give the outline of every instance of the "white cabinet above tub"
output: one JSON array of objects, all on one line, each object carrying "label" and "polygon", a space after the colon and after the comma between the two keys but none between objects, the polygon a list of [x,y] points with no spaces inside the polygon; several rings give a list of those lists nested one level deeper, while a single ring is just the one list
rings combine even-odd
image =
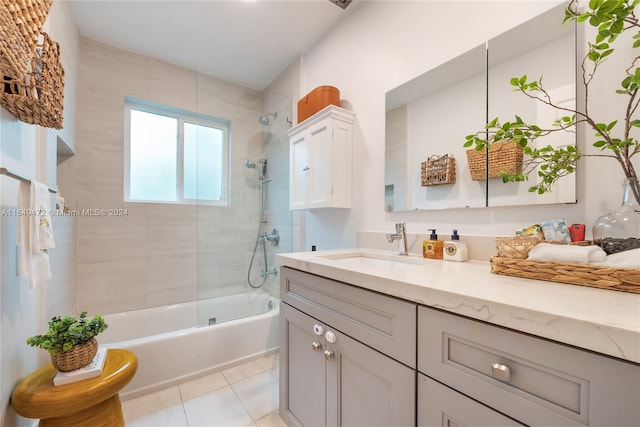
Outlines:
[{"label": "white cabinet above tub", "polygon": [[290,210],[321,208],[351,208],[352,148],[354,113],[336,106],[330,105],[288,131],[290,142]]}]

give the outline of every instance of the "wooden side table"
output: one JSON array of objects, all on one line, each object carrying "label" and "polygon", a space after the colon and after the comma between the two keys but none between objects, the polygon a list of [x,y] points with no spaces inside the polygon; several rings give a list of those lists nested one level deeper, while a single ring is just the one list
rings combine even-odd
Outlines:
[{"label": "wooden side table", "polygon": [[124,427],[125,423],[118,392],[131,381],[137,369],[137,359],[134,353],[123,349],[108,349],[104,369],[100,376],[60,386],[53,386],[53,379],[57,373],[53,365],[46,366],[29,375],[16,385],[12,393],[11,404],[17,413],[28,418],[40,418],[39,427],[71,427],[75,426],[108,427]]}]

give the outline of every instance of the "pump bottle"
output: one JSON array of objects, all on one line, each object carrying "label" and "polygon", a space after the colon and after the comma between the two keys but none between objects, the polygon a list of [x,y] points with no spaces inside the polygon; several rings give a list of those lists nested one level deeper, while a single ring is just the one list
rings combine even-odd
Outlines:
[{"label": "pump bottle", "polygon": [[468,250],[465,243],[460,242],[459,238],[458,231],[454,229],[450,240],[444,242],[443,259],[450,261],[457,261],[459,262],[468,260]]},{"label": "pump bottle", "polygon": [[444,242],[438,240],[438,236],[436,233],[436,229],[429,229],[431,232],[429,239],[423,241],[423,257],[430,259],[443,259],[443,250]]}]

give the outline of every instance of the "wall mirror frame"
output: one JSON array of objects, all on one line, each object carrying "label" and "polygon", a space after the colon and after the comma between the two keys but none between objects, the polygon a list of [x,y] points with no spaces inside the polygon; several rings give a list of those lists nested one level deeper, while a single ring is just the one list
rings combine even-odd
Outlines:
[{"label": "wall mirror frame", "polygon": [[[486,124],[494,118],[512,120],[516,113],[526,121],[548,127],[558,116],[558,111],[513,90],[509,79],[527,74],[531,80],[542,77],[544,87],[549,91],[555,103],[575,109],[577,72],[577,27],[575,22],[562,24],[566,4],[561,4],[491,39],[482,41],[477,46],[461,55],[393,89],[386,93],[385,170],[385,210],[390,211],[427,210],[563,203],[576,203],[576,173],[561,178],[551,193],[540,195],[528,191],[533,182],[503,183],[501,178],[472,180],[464,144],[465,136],[483,130]],[[424,177],[424,162],[445,154],[455,159],[455,183],[448,177],[445,184],[435,184]],[[539,145],[576,145],[576,132],[562,132],[539,139]],[[528,176],[530,180],[538,179],[535,171]],[[483,157],[488,158],[487,152],[482,152]]]}]

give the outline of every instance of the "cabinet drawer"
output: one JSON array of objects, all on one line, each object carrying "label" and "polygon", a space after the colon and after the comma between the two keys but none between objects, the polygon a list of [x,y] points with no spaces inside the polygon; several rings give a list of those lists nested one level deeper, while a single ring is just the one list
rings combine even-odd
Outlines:
[{"label": "cabinet drawer", "polygon": [[382,295],[339,282],[288,268],[282,266],[280,291],[282,300],[338,330],[391,357],[413,368],[416,366],[416,305],[411,303]]},{"label": "cabinet drawer", "polygon": [[490,408],[479,403],[429,378],[422,374],[418,374],[418,427],[461,427],[472,426],[477,427],[481,426],[492,427],[523,427],[523,425]]},{"label": "cabinet drawer", "polygon": [[530,425],[586,425],[621,426],[640,425],[640,366],[596,354],[425,307],[418,307],[418,370],[512,417]]}]

